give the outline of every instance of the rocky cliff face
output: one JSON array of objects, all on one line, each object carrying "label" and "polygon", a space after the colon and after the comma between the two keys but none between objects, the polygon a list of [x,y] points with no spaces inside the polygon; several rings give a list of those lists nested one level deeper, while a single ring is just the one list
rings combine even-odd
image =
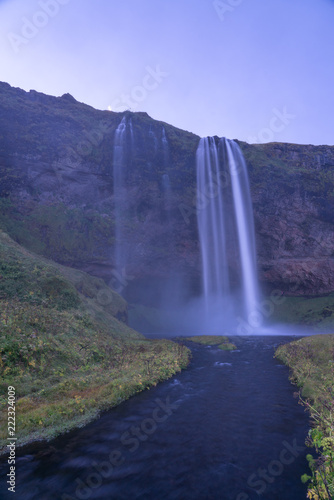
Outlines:
[{"label": "rocky cliff face", "polygon": [[[154,120],[144,113],[115,113],[97,110],[76,101],[71,96],[51,97],[32,91],[28,93],[1,83],[0,88],[0,225],[21,244],[63,264],[73,266],[103,278],[131,300],[139,300],[149,304],[158,303],[162,294],[173,295],[175,280],[182,281],[184,293],[196,294],[200,286],[200,263],[196,217],[196,177],[195,158],[199,137]],[[251,145],[239,143],[248,162],[256,227],[259,274],[261,281],[268,291],[278,288],[289,294],[302,295],[326,294],[334,291],[334,147],[281,144]],[[131,119],[133,135],[132,151],[127,163],[126,181],[127,203],[122,219],[127,261],[122,272],[115,272],[114,248],[115,236],[113,161],[115,131],[124,115]],[[203,205],[209,201],[210,193],[202,193]],[[166,137],[168,144],[168,162],[166,159]],[[232,273],[237,273],[231,258]],[[149,292],[143,297],[143,289]]]},{"label": "rocky cliff face", "polygon": [[262,281],[291,295],[308,295],[325,294],[333,291],[334,283],[334,147],[286,144],[243,145],[243,150],[250,169],[255,216],[260,274]]}]

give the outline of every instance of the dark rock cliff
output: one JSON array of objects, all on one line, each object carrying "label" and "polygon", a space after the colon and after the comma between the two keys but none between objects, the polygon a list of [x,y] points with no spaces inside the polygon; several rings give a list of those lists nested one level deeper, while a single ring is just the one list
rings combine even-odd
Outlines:
[{"label": "dark rock cliff", "polygon": [[334,147],[272,143],[263,145],[243,145],[242,148],[249,166],[255,215],[258,255],[261,280],[273,287],[277,287],[292,295],[313,295],[331,293],[334,288]]},{"label": "dark rock cliff", "polygon": [[[182,282],[187,293],[197,293],[200,286],[200,262],[196,218],[196,177],[195,158],[199,137],[164,123],[153,120],[145,113],[115,113],[97,110],[78,102],[68,94],[57,98],[31,91],[27,93],[1,82],[0,87],[0,226],[21,244],[60,263],[78,268],[103,278],[131,300],[143,300],[150,304],[158,302],[162,294],[172,294],[175,280]],[[276,287],[291,295],[314,295],[334,292],[334,146],[309,146],[273,143],[262,145],[239,144],[248,163],[255,219],[259,274],[262,285],[269,291]],[[128,202],[122,218],[128,264],[121,274],[115,272],[114,252],[115,230],[113,185],[113,156],[115,131],[124,115],[131,119],[134,138],[131,155],[127,162],[126,182]],[[168,163],[163,148],[162,129],[168,141]],[[167,197],[164,180],[167,174],[171,189]],[[152,291],[145,297],[141,297],[144,289]],[[204,205],[210,195],[202,193]]]}]

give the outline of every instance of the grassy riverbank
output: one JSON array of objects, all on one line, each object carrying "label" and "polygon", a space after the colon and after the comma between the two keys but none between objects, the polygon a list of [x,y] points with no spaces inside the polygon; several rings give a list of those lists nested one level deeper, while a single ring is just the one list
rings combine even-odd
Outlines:
[{"label": "grassy riverbank", "polygon": [[329,295],[316,297],[294,297],[284,296],[281,298],[280,303],[276,305],[271,318],[274,321],[280,322],[289,325],[304,326],[313,328],[314,332],[330,332],[334,331],[334,295],[333,293]]},{"label": "grassy riverbank", "polygon": [[0,232],[0,406],[0,452],[5,450],[7,435],[7,392],[10,385],[16,390],[16,437],[18,446],[40,439],[50,439],[69,430],[86,424],[98,416],[100,412],[117,405],[131,396],[168,378],[188,365],[190,351],[185,347],[166,340],[148,340],[115,318],[126,316],[126,302],[111,290],[102,281],[75,270],[61,266],[28,252],[10,239],[6,234]]},{"label": "grassy riverbank", "polygon": [[203,335],[201,336],[185,337],[185,340],[200,344],[200,345],[204,345],[209,346],[207,345],[215,346],[222,350],[234,350],[238,348],[232,343],[230,342],[229,341],[228,337],[224,336],[214,335]]},{"label": "grassy riverbank", "polygon": [[291,368],[290,378],[300,389],[301,403],[309,410],[312,420],[312,428],[307,439],[307,443],[310,447],[314,447],[317,453],[317,459],[308,454],[310,469],[303,477],[303,481],[309,481],[308,498],[314,500],[325,500],[334,498],[334,335],[327,334],[308,337],[299,340],[279,347],[276,352],[275,356]]}]

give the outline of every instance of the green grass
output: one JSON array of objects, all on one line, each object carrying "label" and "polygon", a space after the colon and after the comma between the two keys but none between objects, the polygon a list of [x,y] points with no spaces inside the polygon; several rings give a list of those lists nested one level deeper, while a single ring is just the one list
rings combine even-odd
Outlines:
[{"label": "green grass", "polygon": [[290,375],[292,382],[302,389],[302,397],[309,397],[316,401],[322,394],[324,385],[324,378],[334,383],[334,334],[326,334],[322,335],[314,335],[280,346],[276,351],[275,356],[290,367],[291,371]]},{"label": "green grass", "polygon": [[105,248],[109,248],[114,242],[114,222],[111,217],[99,214],[95,211],[68,207],[62,203],[51,203],[43,205],[22,202],[20,210],[12,203],[9,198],[0,198],[0,228],[11,236],[17,242],[30,250],[53,260],[64,263],[70,266],[79,261],[84,262],[93,258],[97,261],[105,259],[106,254],[99,255],[96,249],[96,241],[100,242]]},{"label": "green grass", "polygon": [[15,242],[4,232],[0,231],[0,300],[17,300],[39,306],[55,308],[60,311],[75,308],[81,308],[113,329],[115,334],[117,333],[139,339],[141,335],[128,328],[123,328],[124,324],[115,322],[116,318],[126,320],[127,316],[127,304],[124,299],[112,290],[101,280],[85,273],[50,261],[27,250]]},{"label": "green grass", "polygon": [[300,401],[309,411],[312,418],[312,428],[309,433],[306,444],[315,448],[319,458],[314,459],[311,454],[307,456],[312,475],[305,474],[301,479],[305,482],[310,481],[308,493],[308,498],[315,500],[322,499],[334,499],[334,334],[326,334],[306,337],[299,340],[279,347],[275,354],[277,358],[290,367],[290,378],[300,389]]},{"label": "green grass", "polygon": [[291,297],[285,296],[281,304],[277,305],[271,319],[290,324],[303,325],[312,327],[316,330],[323,331],[333,331],[334,327],[334,293],[327,296],[315,297]]},{"label": "green grass", "polygon": [[234,350],[238,348],[232,343],[230,343],[228,337],[224,336],[214,335],[204,335],[200,336],[186,337],[185,339],[189,341],[203,345],[210,345],[217,346],[219,349],[224,350]]},{"label": "green grass", "polygon": [[187,348],[167,340],[148,340],[117,319],[119,315],[126,315],[126,302],[105,285],[103,281],[72,269],[64,267],[30,253],[15,243],[5,234],[0,232],[0,406],[0,452],[5,450],[7,434],[7,413],[6,395],[8,386],[15,386],[17,399],[16,410],[16,436],[20,446],[39,439],[50,439],[69,430],[87,423],[97,417],[99,413],[118,404],[138,392],[153,386],[187,366],[190,352]]}]

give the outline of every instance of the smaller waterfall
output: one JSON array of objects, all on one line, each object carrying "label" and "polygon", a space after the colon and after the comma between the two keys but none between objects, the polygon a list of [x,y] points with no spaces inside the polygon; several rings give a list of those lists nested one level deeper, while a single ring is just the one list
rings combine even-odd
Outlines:
[{"label": "smaller waterfall", "polygon": [[167,222],[170,223],[171,221],[171,184],[170,179],[168,174],[163,174],[162,177],[162,187],[164,198],[164,207],[166,214]]},{"label": "smaller waterfall", "polygon": [[[168,173],[162,174],[162,187],[164,195],[165,207],[168,222],[172,221],[171,220],[171,209],[172,191],[170,177]],[[162,127],[162,133],[161,137],[163,166],[165,170],[169,170],[169,146],[164,127]]]},{"label": "smaller waterfall", "polygon": [[131,150],[131,154],[134,155],[134,150],[136,145],[135,144],[134,133],[133,129],[132,118],[130,118],[128,124],[129,122],[129,128],[130,140]]},{"label": "smaller waterfall", "polygon": [[124,262],[124,254],[122,246],[123,237],[122,232],[122,226],[121,217],[122,213],[124,183],[125,150],[126,144],[126,127],[127,129],[126,117],[123,117],[115,132],[114,143],[113,174],[114,185],[115,219],[115,268],[117,272],[121,272]]},{"label": "smaller waterfall", "polygon": [[164,192],[169,192],[171,188],[171,186],[169,176],[168,174],[163,174],[162,179],[162,184]]},{"label": "smaller waterfall", "polygon": [[155,133],[152,129],[152,127],[150,127],[149,132],[149,136],[152,142],[153,146],[154,153],[156,156],[158,149],[158,139]]},{"label": "smaller waterfall", "polygon": [[124,116],[121,121],[115,132],[114,141],[113,168],[114,198],[115,230],[114,263],[113,282],[112,286],[119,292],[121,284],[128,258],[128,246],[126,240],[126,229],[124,223],[126,219],[126,212],[128,208],[128,198],[126,186],[126,174],[129,158],[131,157],[134,139],[133,135],[132,120]]},{"label": "smaller waterfall", "polygon": [[165,129],[166,128],[162,127],[162,144],[163,156],[163,160],[165,168],[168,166],[169,162],[169,146],[168,141],[166,135]]}]

